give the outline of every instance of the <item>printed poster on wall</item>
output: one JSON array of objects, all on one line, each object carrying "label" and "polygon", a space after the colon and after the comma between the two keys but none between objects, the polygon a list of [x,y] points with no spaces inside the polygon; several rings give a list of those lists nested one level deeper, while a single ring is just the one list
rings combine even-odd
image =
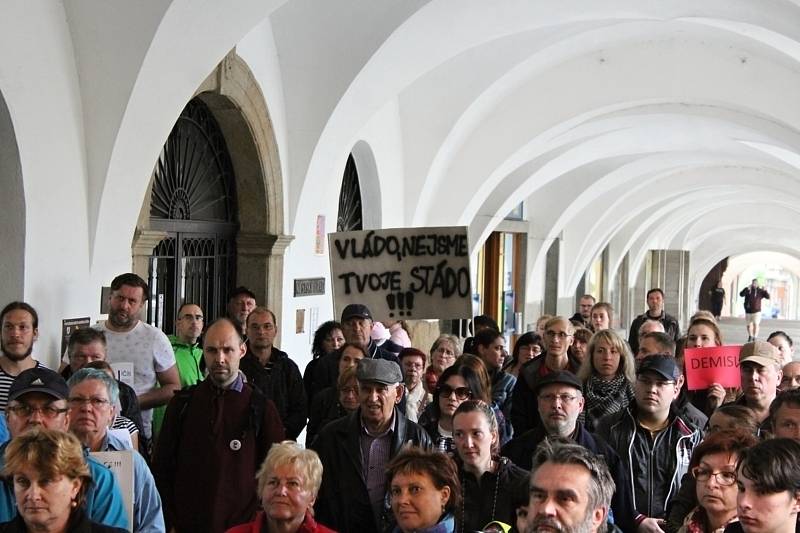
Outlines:
[{"label": "printed poster on wall", "polygon": [[467,227],[427,227],[423,228],[403,228],[329,233],[329,248],[335,315],[339,318],[347,304],[358,303],[368,306],[375,320],[429,319],[450,319],[471,318],[472,312]]}]

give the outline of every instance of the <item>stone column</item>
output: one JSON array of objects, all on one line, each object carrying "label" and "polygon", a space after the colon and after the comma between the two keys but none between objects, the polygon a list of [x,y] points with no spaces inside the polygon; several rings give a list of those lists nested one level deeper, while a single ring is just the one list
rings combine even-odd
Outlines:
[{"label": "stone column", "polygon": [[[291,235],[274,235],[259,233],[240,232],[237,236],[237,285],[244,285],[256,294],[258,304],[267,307],[280,315],[282,310],[283,274],[284,255],[287,247],[295,237]],[[279,320],[285,320],[289,318],[278,316]]]},{"label": "stone column", "polygon": [[690,252],[683,250],[650,250],[650,284],[648,288],[659,287],[664,292],[665,306],[666,312],[677,318],[683,330],[690,315],[691,298],[688,293],[689,283],[689,264]]}]

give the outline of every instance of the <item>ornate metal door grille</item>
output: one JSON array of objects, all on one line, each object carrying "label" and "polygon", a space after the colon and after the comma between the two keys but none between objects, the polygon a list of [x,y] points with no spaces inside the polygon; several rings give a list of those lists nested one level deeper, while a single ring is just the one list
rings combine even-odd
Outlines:
[{"label": "ornate metal door grille", "polygon": [[169,136],[157,163],[153,183],[150,214],[150,229],[166,231],[168,236],[154,248],[150,259],[149,280],[152,295],[148,311],[148,322],[167,332],[173,332],[177,310],[184,301],[201,305],[208,321],[224,314],[226,297],[235,279],[235,236],[237,228],[233,169],[221,130],[205,104],[196,98],[186,106]]},{"label": "ornate metal door grille", "polygon": [[337,222],[337,231],[346,231],[359,230],[363,229],[362,209],[360,187],[355,162],[351,154],[348,158],[343,177],[342,186],[340,192]]}]

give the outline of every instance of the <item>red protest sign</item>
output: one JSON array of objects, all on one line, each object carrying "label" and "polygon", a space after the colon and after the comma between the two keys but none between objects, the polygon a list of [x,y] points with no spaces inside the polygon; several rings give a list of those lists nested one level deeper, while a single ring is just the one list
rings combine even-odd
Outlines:
[{"label": "red protest sign", "polygon": [[736,345],[720,346],[702,348],[689,348],[684,351],[684,360],[688,390],[696,390],[707,389],[712,383],[717,383],[724,387],[740,387],[740,376],[738,363],[741,346]]}]

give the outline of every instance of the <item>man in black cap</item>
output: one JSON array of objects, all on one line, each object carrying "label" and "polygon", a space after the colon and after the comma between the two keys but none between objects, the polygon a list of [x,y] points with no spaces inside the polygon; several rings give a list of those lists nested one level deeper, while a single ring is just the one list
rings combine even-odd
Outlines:
[{"label": "man in black cap", "polygon": [[538,409],[542,424],[514,438],[503,447],[502,455],[524,469],[531,470],[533,455],[540,443],[548,437],[559,437],[569,439],[597,454],[604,457],[617,488],[611,502],[614,521],[623,531],[631,531],[635,529],[634,518],[637,514],[634,508],[629,479],[625,468],[618,455],[606,442],[587,430],[578,419],[583,409],[584,401],[581,382],[573,373],[566,371],[557,371],[546,375],[537,384],[534,390],[538,404]]},{"label": "man in black cap", "polygon": [[[367,306],[360,304],[349,304],[343,310],[341,318],[342,330],[346,343],[354,344],[364,349],[367,358],[388,360],[400,364],[396,355],[377,345],[371,338],[373,322],[371,313]],[[335,385],[338,377],[338,366],[342,349],[322,356],[314,371],[314,377],[312,381],[312,395],[328,387]]]},{"label": "man in black cap", "polygon": [[667,355],[657,354],[648,356],[641,361],[634,386],[635,402],[625,410],[602,418],[598,423],[597,433],[610,444],[620,457],[628,472],[633,484],[634,506],[641,514],[635,519],[643,531],[656,531],[656,527],[663,525],[667,506],[679,489],[683,475],[687,472],[692,452],[702,439],[702,431],[680,413],[674,402],[677,398],[683,383],[683,377],[675,359]]},{"label": "man in black cap", "polygon": [[311,445],[319,455],[323,466],[323,476],[315,507],[315,518],[337,531],[371,532],[387,530],[391,513],[385,505],[385,466],[404,445],[410,444],[427,448],[431,446],[430,438],[424,429],[404,417],[396,407],[403,395],[402,374],[397,363],[381,359],[363,359],[358,363],[357,372],[360,405],[357,411],[325,426]]},{"label": "man in black cap", "polygon": [[[67,432],[69,425],[69,410],[67,404],[69,390],[65,381],[59,374],[44,367],[38,367],[22,371],[10,387],[6,412],[8,426],[12,439],[30,429],[41,426],[47,429]],[[112,472],[99,462],[87,455],[86,459],[92,478],[85,499],[85,509],[90,520],[111,526],[128,528],[128,520],[120,490]],[[0,522],[11,521],[17,514],[16,502],[11,484],[3,483],[0,487]],[[5,442],[0,449],[0,471],[4,466]]]}]

